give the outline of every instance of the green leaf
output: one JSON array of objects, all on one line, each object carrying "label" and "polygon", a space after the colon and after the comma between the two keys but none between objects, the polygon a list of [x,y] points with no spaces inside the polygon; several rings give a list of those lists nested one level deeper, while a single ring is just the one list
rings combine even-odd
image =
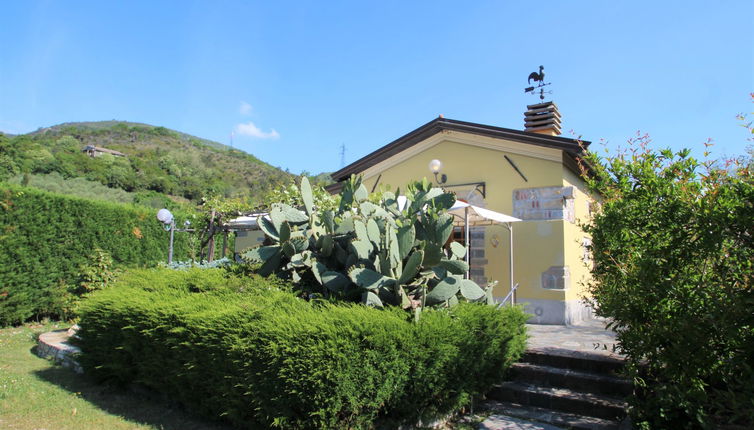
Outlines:
[{"label": "green leaf", "polygon": [[434,273],[434,276],[439,279],[443,279],[447,277],[448,275],[448,271],[444,268],[439,266],[436,266],[432,267],[431,272]]},{"label": "green leaf", "polygon": [[280,205],[276,205],[269,211],[269,216],[275,229],[275,231],[279,231],[281,227],[281,224],[285,221],[285,217],[282,211],[279,206]]},{"label": "green leaf", "polygon": [[326,266],[320,262],[316,262],[312,267],[312,272],[316,280],[322,285],[324,285],[324,283],[322,279],[322,274],[323,274],[328,271]]},{"label": "green leaf", "polygon": [[383,304],[379,297],[371,291],[367,291],[362,294],[362,302],[367,306],[372,307],[383,308]]},{"label": "green leaf", "polygon": [[303,224],[308,222],[309,220],[308,216],[303,212],[286,204],[278,203],[273,210],[278,209],[280,215],[282,215],[282,220],[287,221],[293,225],[298,225]]},{"label": "green leaf", "polygon": [[452,307],[458,305],[459,301],[456,295],[454,295],[450,297],[447,302],[448,306],[448,307]]},{"label": "green leaf", "polygon": [[276,245],[271,246],[265,246],[254,248],[248,251],[242,255],[243,258],[258,263],[262,263],[268,260],[273,256],[281,250],[280,246]]},{"label": "green leaf", "polygon": [[312,191],[308,178],[302,175],[300,187],[301,191],[301,196],[307,213],[310,217],[313,213],[313,207],[314,207]]},{"label": "green leaf", "polygon": [[427,294],[426,303],[430,305],[438,304],[446,301],[456,294],[457,294],[461,286],[461,279],[453,276],[448,276],[439,283]]},{"label": "green leaf", "polygon": [[334,241],[331,235],[325,235],[321,237],[321,251],[322,255],[326,256],[326,257],[331,255],[334,247]]},{"label": "green leaf", "polygon": [[419,250],[415,250],[411,255],[405,264],[401,276],[398,280],[398,284],[405,284],[414,278],[419,271],[423,257],[423,251]]},{"label": "green leaf", "polygon": [[357,238],[362,241],[368,241],[369,239],[366,226],[365,225],[361,220],[354,220],[353,223]]},{"label": "green leaf", "polygon": [[380,244],[381,238],[380,230],[378,225],[374,219],[370,218],[367,223],[366,230],[367,230],[368,238],[372,243],[378,246]]},{"label": "green leaf", "polygon": [[296,252],[294,245],[289,241],[287,241],[282,243],[281,248],[283,253],[289,258],[293,256]]},{"label": "green leaf", "polygon": [[495,300],[493,294],[493,288],[488,286],[485,290],[485,296],[486,304],[489,305],[493,305],[495,304]]},{"label": "green leaf", "polygon": [[356,190],[354,193],[354,198],[357,202],[361,202],[367,199],[368,197],[368,192],[366,188],[362,183]]},{"label": "green leaf", "polygon": [[280,242],[285,242],[289,240],[290,239],[291,231],[290,225],[287,221],[283,221],[280,226],[279,233],[279,238]]},{"label": "green leaf", "polygon": [[401,302],[400,306],[404,309],[407,309],[411,307],[411,302],[404,289],[401,285],[398,288],[398,293],[400,297]]},{"label": "green leaf", "polygon": [[455,242],[451,242],[450,247],[451,251],[453,255],[462,260],[465,256],[467,251],[466,247],[459,243],[454,241]]},{"label": "green leaf", "polygon": [[300,253],[308,249],[309,241],[308,239],[302,236],[294,236],[296,237],[292,237],[289,241],[294,247],[296,253]]},{"label": "green leaf", "polygon": [[279,235],[278,230],[275,226],[272,221],[263,216],[258,218],[257,218],[260,229],[269,237],[276,241],[279,241]]},{"label": "green leaf", "polygon": [[443,193],[432,198],[430,204],[437,210],[446,210],[452,207],[456,200],[456,196],[452,193],[448,193],[444,192]]},{"label": "green leaf", "polygon": [[361,214],[367,217],[384,217],[388,215],[388,214],[385,210],[371,202],[365,201],[360,204]]},{"label": "green leaf", "polygon": [[421,265],[425,267],[429,267],[436,266],[440,262],[443,256],[442,250],[441,246],[427,241],[424,251],[424,259]]},{"label": "green leaf", "polygon": [[291,257],[290,262],[291,266],[300,268],[303,267],[312,267],[311,256],[311,251],[303,251],[303,252],[295,254]]},{"label": "green leaf", "polygon": [[333,211],[329,210],[327,211],[321,212],[320,217],[322,223],[328,233],[333,233],[335,228],[334,219],[334,215]]},{"label": "green leaf", "polygon": [[349,216],[343,219],[337,226],[335,230],[335,234],[342,235],[354,232],[354,222],[353,218]]},{"label": "green leaf", "polygon": [[484,298],[486,294],[485,291],[474,282],[467,279],[461,281],[460,293],[463,297],[470,301],[477,301]]},{"label": "green leaf", "polygon": [[437,244],[444,245],[452,233],[453,229],[453,216],[447,213],[443,213],[439,218],[436,224],[436,234],[435,238]]},{"label": "green leaf", "polygon": [[364,260],[370,259],[370,255],[373,248],[373,246],[370,242],[362,240],[353,240],[350,244],[353,253],[357,255],[359,259],[366,259]]},{"label": "green leaf", "polygon": [[384,253],[381,253],[377,261],[379,265],[378,271],[386,276],[391,276],[392,274],[391,270],[392,268],[390,260]]},{"label": "green leaf", "polygon": [[282,257],[282,253],[279,248],[278,251],[274,253],[271,257],[266,260],[259,270],[259,274],[263,276],[268,276],[274,273],[278,270],[281,262]]},{"label": "green leaf", "polygon": [[341,245],[336,242],[334,246],[336,258],[341,265],[347,266],[347,262],[348,254],[343,248]]},{"label": "green leaf", "polygon": [[463,275],[468,271],[469,267],[465,261],[461,260],[441,260],[437,265],[445,269],[451,273],[457,275]]},{"label": "green leaf", "polygon": [[349,276],[353,282],[361,287],[372,290],[382,287],[388,287],[395,284],[395,279],[389,278],[373,270],[364,268],[355,268],[349,272]]},{"label": "green leaf", "polygon": [[416,231],[412,223],[408,225],[399,228],[397,232],[397,236],[400,254],[400,259],[402,260],[406,258],[413,247],[416,235]]},{"label": "green leaf", "polygon": [[331,271],[327,271],[321,274],[322,284],[329,290],[335,292],[340,292],[344,291],[347,286],[351,284],[351,281],[344,275],[338,272]]}]

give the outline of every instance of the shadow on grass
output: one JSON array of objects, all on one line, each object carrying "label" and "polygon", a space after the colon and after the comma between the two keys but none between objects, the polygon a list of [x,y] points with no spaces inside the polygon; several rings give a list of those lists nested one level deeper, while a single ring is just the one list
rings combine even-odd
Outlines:
[{"label": "shadow on grass", "polygon": [[209,421],[205,419],[191,415],[179,405],[169,404],[154,394],[147,392],[137,392],[113,386],[98,384],[85,375],[77,374],[70,369],[55,365],[48,368],[34,372],[36,377],[62,388],[94,405],[100,409],[112,415],[119,416],[128,421],[145,425],[149,425],[161,430],[231,430],[236,429],[228,424]]}]

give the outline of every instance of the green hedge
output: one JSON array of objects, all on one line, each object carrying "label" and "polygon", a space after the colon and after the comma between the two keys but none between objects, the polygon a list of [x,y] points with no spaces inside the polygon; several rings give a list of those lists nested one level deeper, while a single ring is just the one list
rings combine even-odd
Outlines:
[{"label": "green hedge", "polygon": [[[81,265],[86,265],[95,248],[100,248],[111,255],[116,266],[153,265],[167,258],[168,235],[155,217],[156,211],[152,209],[90,200],[54,194],[29,188],[0,183],[0,326],[21,322],[33,316],[55,315],[58,296],[66,291],[65,285],[76,281]],[[188,249],[186,234],[175,234],[175,256],[186,256]]]},{"label": "green hedge", "polygon": [[146,385],[209,417],[222,417],[242,427],[315,428],[372,428],[377,421],[392,427],[398,421],[407,423],[451,412],[501,379],[504,371],[522,354],[525,344],[524,313],[517,309],[502,309],[476,304],[462,304],[449,311],[425,311],[419,324],[407,321],[403,310],[377,310],[359,305],[307,302],[271,284],[272,279],[226,277],[228,272],[218,269],[175,271],[142,268],[122,277],[116,286],[96,293],[84,302],[79,310],[81,361],[86,371],[99,379]]}]

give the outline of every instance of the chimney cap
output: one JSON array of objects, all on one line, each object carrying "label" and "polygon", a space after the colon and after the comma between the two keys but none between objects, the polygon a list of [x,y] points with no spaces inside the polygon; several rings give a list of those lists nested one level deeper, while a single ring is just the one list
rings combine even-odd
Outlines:
[{"label": "chimney cap", "polygon": [[525,131],[532,132],[556,136],[561,134],[561,117],[556,104],[550,100],[549,102],[539,103],[531,105],[527,105],[527,110],[524,115],[525,123]]}]

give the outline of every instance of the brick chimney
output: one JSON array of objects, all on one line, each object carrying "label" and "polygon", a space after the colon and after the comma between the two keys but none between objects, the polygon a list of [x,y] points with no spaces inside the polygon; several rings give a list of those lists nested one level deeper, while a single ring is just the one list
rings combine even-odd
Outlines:
[{"label": "brick chimney", "polygon": [[552,102],[546,102],[526,106],[528,110],[525,113],[525,131],[539,133],[554,136],[561,135],[561,118],[557,106]]}]

